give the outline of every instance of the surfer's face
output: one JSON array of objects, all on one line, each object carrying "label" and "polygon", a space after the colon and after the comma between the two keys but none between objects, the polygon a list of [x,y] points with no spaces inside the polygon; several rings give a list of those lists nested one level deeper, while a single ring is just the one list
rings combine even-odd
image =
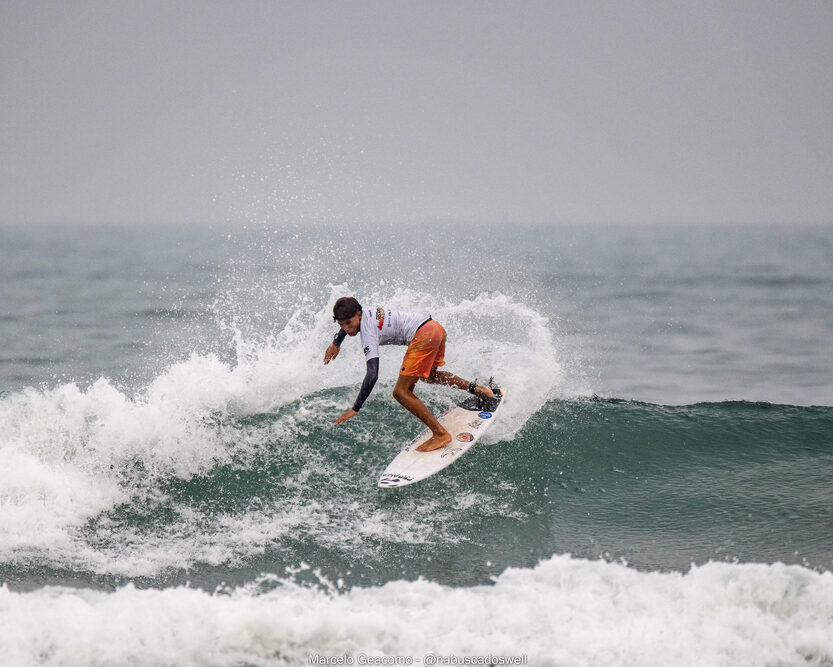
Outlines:
[{"label": "surfer's face", "polygon": [[358,334],[360,330],[362,313],[358,311],[355,315],[348,319],[342,320],[338,320],[337,322],[346,333],[350,336],[354,336]]}]

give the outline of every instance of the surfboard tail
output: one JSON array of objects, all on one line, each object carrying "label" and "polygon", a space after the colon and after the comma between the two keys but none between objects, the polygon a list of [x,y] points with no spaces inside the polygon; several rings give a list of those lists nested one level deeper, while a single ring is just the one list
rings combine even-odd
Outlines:
[{"label": "surfboard tail", "polygon": [[487,411],[494,412],[503,399],[503,391],[494,381],[491,377],[488,385],[495,395],[489,398],[474,395],[460,403],[459,406],[472,411]]}]

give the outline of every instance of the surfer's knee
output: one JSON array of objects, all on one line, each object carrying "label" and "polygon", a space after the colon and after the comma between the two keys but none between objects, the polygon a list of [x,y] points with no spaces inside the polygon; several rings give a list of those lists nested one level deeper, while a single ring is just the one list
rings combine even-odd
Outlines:
[{"label": "surfer's knee", "polygon": [[393,396],[398,402],[403,403],[404,401],[411,392],[406,388],[398,385],[393,388]]},{"label": "surfer's knee", "polygon": [[400,375],[393,391],[393,395],[396,400],[406,406],[414,397],[413,389],[419,378]]}]

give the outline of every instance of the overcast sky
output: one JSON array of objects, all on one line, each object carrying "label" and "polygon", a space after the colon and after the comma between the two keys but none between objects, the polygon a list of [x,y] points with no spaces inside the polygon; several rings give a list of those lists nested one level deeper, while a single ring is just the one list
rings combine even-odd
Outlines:
[{"label": "overcast sky", "polygon": [[600,221],[711,222],[734,221],[833,222],[833,2],[785,1],[458,2],[88,1],[2,0],[0,14],[0,221],[181,222],[248,220],[596,222]]}]

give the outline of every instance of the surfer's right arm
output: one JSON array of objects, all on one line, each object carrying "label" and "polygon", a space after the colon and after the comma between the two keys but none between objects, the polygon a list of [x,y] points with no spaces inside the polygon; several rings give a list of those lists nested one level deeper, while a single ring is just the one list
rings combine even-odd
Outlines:
[{"label": "surfer's right arm", "polygon": [[340,350],[340,346],[347,334],[344,329],[340,329],[335,335],[331,344],[330,344],[325,352],[324,359],[324,364],[328,364],[333,359],[337,356]]},{"label": "surfer's right arm", "polygon": [[367,369],[366,374],[361,387],[359,395],[354,404],[353,411],[358,412],[373,389],[378,378],[379,364],[379,358],[375,357],[368,360],[366,364]]},{"label": "surfer's right arm", "polygon": [[344,412],[335,422],[337,424],[342,424],[357,414],[365,401],[372,391],[378,378],[379,362],[379,358],[375,357],[367,361],[367,371],[361,387],[360,392],[352,408]]}]

